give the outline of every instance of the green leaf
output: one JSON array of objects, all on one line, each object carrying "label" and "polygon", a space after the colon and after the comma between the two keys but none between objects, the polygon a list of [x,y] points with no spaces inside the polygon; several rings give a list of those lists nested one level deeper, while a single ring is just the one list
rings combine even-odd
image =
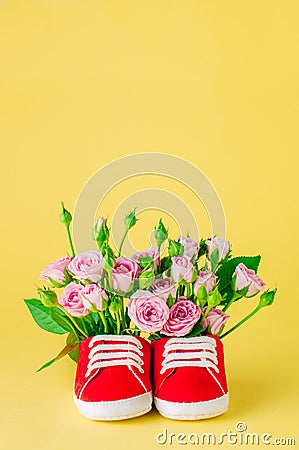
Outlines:
[{"label": "green leaf", "polygon": [[73,325],[69,319],[63,311],[62,312],[59,308],[53,307],[55,308],[50,308],[50,314],[53,320],[65,330],[67,331],[76,333],[75,329]]},{"label": "green leaf", "polygon": [[172,262],[170,257],[169,256],[165,256],[167,257],[162,258],[161,263],[159,269],[159,273],[162,273],[161,274],[167,271],[171,266]]},{"label": "green leaf", "polygon": [[33,318],[38,325],[43,329],[49,332],[60,334],[65,334],[68,330],[63,327],[55,321],[51,315],[50,308],[44,306],[40,300],[36,299],[24,299],[25,302]]},{"label": "green leaf", "polygon": [[199,335],[204,329],[205,328],[201,325],[200,321],[196,323],[189,334],[186,335],[187,339],[189,337],[193,337]]},{"label": "green leaf", "polygon": [[153,332],[149,334],[148,338],[150,342],[152,342],[160,339],[161,337],[159,333]]},{"label": "green leaf", "polygon": [[128,314],[128,308],[127,306],[125,310],[125,314],[126,324],[127,328],[130,328],[131,320],[130,316]]},{"label": "green leaf", "polygon": [[70,343],[66,345],[56,357],[46,363],[37,370],[37,372],[39,372],[44,369],[48,367],[68,354],[73,351],[75,347],[77,347],[78,344],[74,342],[70,342]]},{"label": "green leaf", "polygon": [[183,256],[184,252],[184,247],[180,242],[172,240],[169,240],[168,247],[168,253],[170,257],[179,256],[179,257]]},{"label": "green leaf", "polygon": [[68,353],[68,355],[73,361],[77,363],[78,362],[79,352],[79,348],[78,344],[79,342],[78,338],[75,334],[71,333],[69,333],[66,340],[66,344],[75,343],[77,344],[75,348]]},{"label": "green leaf", "polygon": [[139,258],[138,261],[139,266],[143,269],[147,269],[154,266],[154,260],[149,256],[143,256]]},{"label": "green leaf", "polygon": [[208,247],[205,241],[206,240],[201,239],[200,243],[200,247],[199,247],[197,259],[199,259],[201,256],[209,254],[208,253]]},{"label": "green leaf", "polygon": [[216,274],[219,280],[219,284],[218,288],[222,296],[226,293],[229,294],[232,290],[231,283],[233,275],[238,264],[244,263],[246,267],[253,270],[257,272],[261,258],[258,254],[257,256],[249,257],[244,256],[232,258],[222,265],[219,268],[216,272]]},{"label": "green leaf", "polygon": [[[80,319],[75,318],[75,320],[78,324],[84,331],[84,325],[82,328],[82,323],[83,321],[87,332],[87,333],[89,336],[97,334],[98,322],[98,314],[96,313],[90,313],[84,317]],[[94,318],[96,317],[97,319]]]},{"label": "green leaf", "polygon": [[216,248],[215,249],[211,254],[209,258],[211,263],[211,271],[214,272],[215,272],[216,269],[219,262],[219,250],[220,249]]},{"label": "green leaf", "polygon": [[169,308],[171,308],[175,302],[175,299],[170,293],[167,300],[167,304]]},{"label": "green leaf", "polygon": [[65,286],[65,284],[63,283],[59,283],[50,277],[47,277],[49,281],[55,289],[56,288],[61,288]]}]

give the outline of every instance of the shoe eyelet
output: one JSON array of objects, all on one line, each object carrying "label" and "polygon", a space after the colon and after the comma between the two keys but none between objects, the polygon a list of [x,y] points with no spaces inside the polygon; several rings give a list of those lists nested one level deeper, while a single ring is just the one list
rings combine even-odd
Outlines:
[{"label": "shoe eyelet", "polygon": [[144,353],[142,352],[139,353],[140,356],[144,356]]},{"label": "shoe eyelet", "polygon": [[144,365],[144,361],[141,360],[140,365]]},{"label": "shoe eyelet", "polygon": [[139,369],[141,373],[144,373],[144,371],[140,366],[140,369]]}]

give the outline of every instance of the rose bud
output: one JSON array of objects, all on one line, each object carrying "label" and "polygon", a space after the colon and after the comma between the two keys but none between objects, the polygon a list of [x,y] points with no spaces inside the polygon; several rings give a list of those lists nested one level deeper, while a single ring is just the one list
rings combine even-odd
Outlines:
[{"label": "rose bud", "polygon": [[57,301],[57,296],[55,292],[49,289],[44,289],[38,288],[38,291],[42,304],[47,307],[51,307],[55,306],[58,302]]},{"label": "rose bud", "polygon": [[126,230],[128,230],[132,228],[137,222],[137,220],[135,212],[136,208],[130,212],[126,217],[125,215],[124,222]]},{"label": "rose bud", "polygon": [[259,305],[260,307],[271,306],[274,301],[275,296],[277,289],[276,289],[272,291],[268,291],[268,290],[261,295]]},{"label": "rose bud", "polygon": [[100,250],[102,246],[102,245],[109,237],[109,229],[107,226],[106,219],[102,217],[100,217],[96,223],[93,228],[93,238],[97,243]]},{"label": "rose bud", "polygon": [[62,206],[62,210],[60,216],[60,222],[66,226],[69,226],[72,220],[72,215],[65,209],[63,201],[61,204]]}]

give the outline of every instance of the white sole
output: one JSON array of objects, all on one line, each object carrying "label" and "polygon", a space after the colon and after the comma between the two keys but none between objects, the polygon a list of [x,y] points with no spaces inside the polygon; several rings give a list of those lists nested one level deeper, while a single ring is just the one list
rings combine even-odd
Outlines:
[{"label": "white sole", "polygon": [[218,416],[222,414],[227,411],[228,407],[229,395],[225,394],[218,398],[212,400],[200,402],[187,403],[183,402],[173,402],[159,399],[155,397],[154,400],[155,405],[160,414],[165,417],[170,419],[181,420],[196,420],[205,419]]},{"label": "white sole", "polygon": [[152,406],[152,392],[147,392],[147,393],[131,398],[114,401],[88,402],[81,400],[74,396],[74,401],[80,413],[89,419],[103,421],[115,421],[133,418],[145,414],[151,410]]}]

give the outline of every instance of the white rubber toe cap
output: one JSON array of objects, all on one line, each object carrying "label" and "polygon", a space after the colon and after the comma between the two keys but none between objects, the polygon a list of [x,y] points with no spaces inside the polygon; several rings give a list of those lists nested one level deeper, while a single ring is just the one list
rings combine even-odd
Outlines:
[{"label": "white rubber toe cap", "polygon": [[167,418],[179,420],[195,420],[204,419],[217,416],[227,411],[228,407],[229,395],[225,394],[218,398],[212,400],[200,402],[187,403],[181,402],[173,402],[160,399],[155,396],[154,401],[156,407],[160,414]]},{"label": "white rubber toe cap", "polygon": [[131,398],[114,401],[88,402],[78,399],[75,395],[74,399],[76,406],[82,415],[92,420],[107,421],[121,420],[136,417],[144,414],[150,411],[152,407],[152,392],[147,392],[147,393]]}]

